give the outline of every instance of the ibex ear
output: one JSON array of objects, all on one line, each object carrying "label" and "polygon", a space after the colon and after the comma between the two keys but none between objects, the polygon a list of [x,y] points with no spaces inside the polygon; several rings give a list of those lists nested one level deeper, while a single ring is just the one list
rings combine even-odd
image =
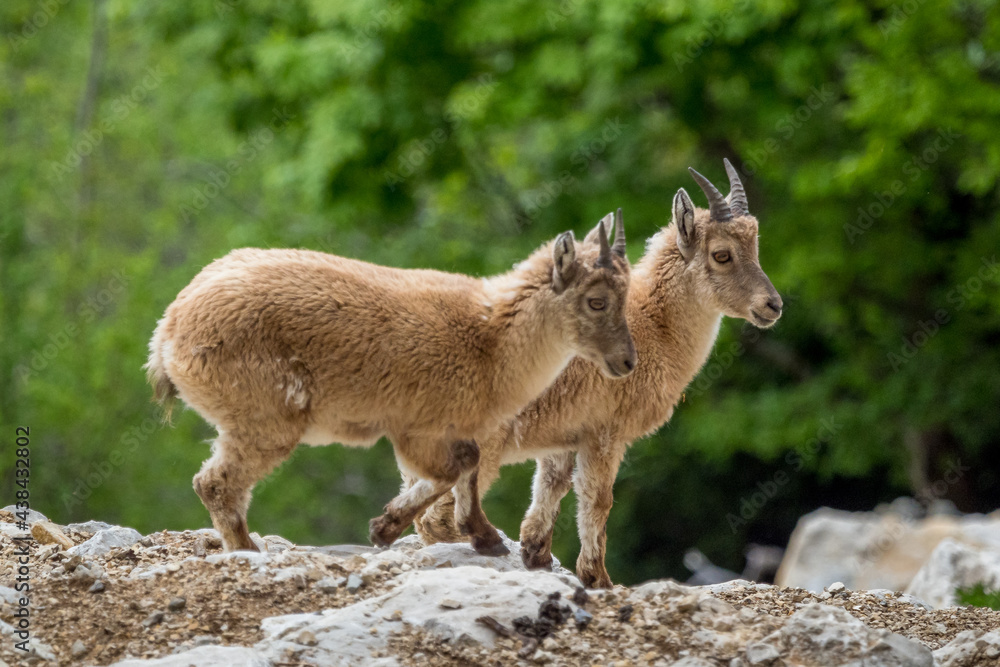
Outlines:
[{"label": "ibex ear", "polygon": [[605,235],[607,236],[614,227],[614,212],[607,214],[586,236],[584,240],[584,244],[595,244],[599,243],[599,234],[602,229],[602,223]]},{"label": "ibex ear", "polygon": [[693,203],[685,189],[680,188],[674,197],[672,209],[673,221],[677,228],[677,244],[682,256],[686,261],[690,261],[694,255],[696,245],[695,210]]},{"label": "ibex ear", "polygon": [[571,230],[561,234],[555,241],[553,247],[553,289],[557,294],[563,292],[572,281],[577,269],[575,249],[575,236]]}]

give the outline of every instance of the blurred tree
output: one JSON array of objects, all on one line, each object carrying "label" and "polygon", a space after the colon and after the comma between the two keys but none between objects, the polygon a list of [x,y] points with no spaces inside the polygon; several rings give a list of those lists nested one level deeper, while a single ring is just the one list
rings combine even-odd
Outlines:
[{"label": "blurred tree", "polygon": [[[47,5],[11,0],[0,7],[2,179],[0,407],[5,433],[29,423],[34,433],[33,499],[57,521],[98,517],[150,530],[204,525],[208,518],[189,486],[212,432],[189,412],[171,430],[161,429],[140,369],[155,320],[180,288],[209,260],[241,245],[309,247],[400,266],[427,266],[482,274],[500,271],[564,228],[584,231],[609,209],[625,206],[634,260],[644,239],[669,221],[669,201],[691,164],[721,185],[723,155],[740,165],[762,232],[762,264],[786,299],[786,313],[778,327],[763,334],[739,322],[725,322],[715,353],[667,429],[635,445],[620,478],[612,517],[609,566],[617,581],[684,573],[679,559],[690,545],[737,571],[746,540],[783,542],[799,514],[823,503],[860,510],[904,492],[950,498],[966,510],[996,508],[1000,428],[1000,299],[998,175],[1000,168],[1000,17],[994,1],[697,3],[416,1],[148,3],[120,0]],[[385,443],[369,453],[335,447],[301,452],[259,491],[251,517],[256,529],[303,541],[364,540],[366,522],[391,495],[398,480]],[[506,532],[515,533],[528,499],[527,468],[510,469],[488,499],[487,512]],[[555,551],[564,560],[575,558],[575,532],[566,507]],[[957,460],[963,468],[957,483],[939,484]]]}]

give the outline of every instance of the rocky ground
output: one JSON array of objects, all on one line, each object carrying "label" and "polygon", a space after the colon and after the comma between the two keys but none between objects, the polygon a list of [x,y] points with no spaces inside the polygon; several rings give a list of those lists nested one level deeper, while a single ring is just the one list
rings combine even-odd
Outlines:
[{"label": "rocky ground", "polygon": [[916,599],[886,591],[850,591],[836,585],[821,593],[740,582],[711,587],[688,587],[669,581],[584,593],[569,571],[524,572],[515,542],[510,556],[492,559],[478,556],[466,545],[421,545],[415,537],[404,538],[388,551],[356,546],[298,547],[276,537],[263,538],[267,553],[223,554],[215,531],[164,532],[143,536],[130,529],[92,522],[62,526],[36,521],[31,549],[31,653],[16,651],[13,626],[18,596],[12,590],[16,569],[13,515],[0,510],[0,663],[18,664],[159,666],[216,665],[513,665],[517,664],[718,667],[806,665],[929,666],[1000,666],[1000,612],[971,608],[930,609]]}]

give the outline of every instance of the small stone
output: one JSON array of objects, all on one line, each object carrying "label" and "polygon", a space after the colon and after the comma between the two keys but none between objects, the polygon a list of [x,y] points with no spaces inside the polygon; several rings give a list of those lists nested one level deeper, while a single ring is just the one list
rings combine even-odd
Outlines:
[{"label": "small stone", "polygon": [[99,593],[104,591],[106,587],[103,581],[97,580],[92,584],[88,590],[89,593]]},{"label": "small stone", "polygon": [[172,612],[176,612],[184,609],[186,605],[186,599],[183,597],[176,597],[171,600],[168,604],[168,610]]},{"label": "small stone", "polygon": [[316,646],[318,642],[316,637],[313,632],[308,630],[304,630],[298,634],[296,641],[298,643],[307,646]]},{"label": "small stone", "polygon": [[544,639],[541,644],[541,648],[547,651],[554,651],[558,647],[558,643],[554,637],[550,636]]},{"label": "small stone", "polygon": [[571,599],[577,605],[581,607],[585,606],[589,601],[589,596],[586,591],[584,587],[576,587],[576,588]]},{"label": "small stone", "polygon": [[444,609],[462,609],[462,603],[453,599],[449,598],[445,598],[439,602],[439,606]]},{"label": "small stone", "polygon": [[169,572],[174,573],[179,572],[182,566],[178,563],[168,563],[165,569]]},{"label": "small stone", "polygon": [[75,658],[79,658],[86,654],[88,650],[81,640],[77,640],[72,643],[71,649],[71,655]]},{"label": "small stone", "polygon": [[750,666],[759,665],[766,665],[776,660],[780,657],[780,653],[773,645],[760,642],[756,642],[747,646],[746,651],[746,661]]},{"label": "small stone", "polygon": [[826,591],[832,594],[835,594],[844,590],[845,590],[845,585],[841,582],[834,582],[827,587]]},{"label": "small stone", "polygon": [[351,573],[348,577],[346,583],[346,587],[348,592],[353,594],[357,593],[364,584],[364,582],[361,576],[355,573]]},{"label": "small stone", "polygon": [[194,647],[209,645],[216,645],[220,643],[220,638],[210,635],[200,635],[193,638],[192,643]]},{"label": "small stone", "polygon": [[618,609],[617,616],[617,620],[622,623],[627,623],[631,618],[634,610],[633,605],[629,604],[625,604]]},{"label": "small stone", "polygon": [[593,615],[584,609],[578,607],[574,612],[574,618],[577,628],[582,631],[593,621]]},{"label": "small stone", "polygon": [[73,548],[74,542],[56,525],[48,521],[39,521],[31,525],[31,534],[38,543],[45,545],[55,544],[65,549]]},{"label": "small stone", "polygon": [[348,580],[344,577],[324,577],[314,584],[315,588],[325,593],[331,594],[336,592],[339,588],[344,586]]},{"label": "small stone", "polygon": [[165,613],[161,611],[155,611],[149,615],[146,619],[142,621],[142,625],[148,628],[156,625],[160,623],[164,620]]},{"label": "small stone", "polygon": [[533,662],[540,664],[545,664],[553,661],[555,657],[552,653],[545,651],[539,648],[532,657]]}]

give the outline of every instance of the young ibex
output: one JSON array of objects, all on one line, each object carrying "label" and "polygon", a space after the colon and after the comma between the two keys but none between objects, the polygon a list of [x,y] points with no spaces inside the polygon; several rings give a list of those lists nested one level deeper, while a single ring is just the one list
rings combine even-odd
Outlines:
[{"label": "young ibex", "polygon": [[481,279],[429,270],[399,270],[312,251],[244,249],[234,251],[203,269],[167,309],[152,337],[147,371],[157,398],[167,405],[177,395],[219,430],[210,456],[194,479],[194,488],[209,511],[226,550],[254,549],[245,520],[253,486],[292,453],[298,444],[369,446],[385,435],[392,441],[397,461],[407,478],[419,480],[385,507],[385,514],[370,521],[370,538],[377,545],[390,545],[417,514],[454,485],[460,501],[454,520],[479,552],[494,555],[507,553],[500,537],[481,511],[477,489],[478,441],[549,386],[576,354],[598,365],[607,377],[624,377],[632,371],[637,357],[624,315],[630,275],[620,210],[612,245],[604,235],[598,244],[577,243],[570,231],[547,244],[507,274]]},{"label": "young ibex", "polygon": [[[626,311],[640,359],[636,373],[623,382],[609,382],[580,362],[571,363],[555,384],[488,439],[481,441],[480,489],[484,494],[504,464],[537,458],[531,505],[521,527],[522,556],[528,568],[548,567],[551,563],[551,538],[561,499],[575,484],[581,549],[576,572],[586,586],[604,588],[612,586],[605,567],[606,523],[612,503],[612,487],[627,447],[636,439],[649,434],[669,420],[681,394],[705,362],[713,346],[723,315],[747,319],[760,328],[770,327],[781,315],[782,301],[758,262],[758,222],[749,212],[743,187],[729,160],[724,161],[732,190],[726,199],[706,178],[690,170],[709,200],[710,210],[696,209],[683,188],[673,199],[673,223],[650,239],[646,253],[634,270]],[[415,523],[425,542],[462,540],[450,517],[451,494],[443,497]]]}]

